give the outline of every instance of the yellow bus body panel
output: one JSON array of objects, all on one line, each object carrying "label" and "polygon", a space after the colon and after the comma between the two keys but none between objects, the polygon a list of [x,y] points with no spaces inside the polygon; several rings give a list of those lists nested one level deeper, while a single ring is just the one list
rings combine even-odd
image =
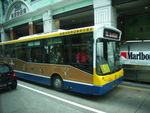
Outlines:
[{"label": "yellow bus body panel", "polygon": [[93,84],[98,86],[102,86],[109,83],[114,81],[118,79],[124,75],[124,73],[123,69],[119,70],[119,71],[112,74],[104,75],[97,75],[96,73],[96,69],[94,69],[94,75]]}]

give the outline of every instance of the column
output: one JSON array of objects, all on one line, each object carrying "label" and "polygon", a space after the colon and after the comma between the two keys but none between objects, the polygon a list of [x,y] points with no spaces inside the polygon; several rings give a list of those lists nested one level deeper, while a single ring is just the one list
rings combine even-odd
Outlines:
[{"label": "column", "polygon": [[112,8],[111,1],[113,0],[93,0],[94,6],[94,24],[96,25],[98,24],[103,25],[112,26],[116,27],[117,25],[117,17],[116,10],[113,6]]},{"label": "column", "polygon": [[51,11],[49,10],[47,11],[43,14],[43,21],[44,33],[52,32],[57,30],[57,28],[55,24],[55,22],[52,17]]},{"label": "column", "polygon": [[3,27],[1,27],[1,42],[2,42],[6,41],[5,36],[5,32]]},{"label": "column", "polygon": [[15,34],[12,27],[11,29],[10,27],[10,40],[14,40],[15,38]]},{"label": "column", "polygon": [[29,23],[29,35],[33,35],[34,33],[34,26],[32,21],[30,22]]},{"label": "column", "polygon": [[60,29],[60,20],[56,19],[58,20],[55,20],[55,25],[56,29]]}]

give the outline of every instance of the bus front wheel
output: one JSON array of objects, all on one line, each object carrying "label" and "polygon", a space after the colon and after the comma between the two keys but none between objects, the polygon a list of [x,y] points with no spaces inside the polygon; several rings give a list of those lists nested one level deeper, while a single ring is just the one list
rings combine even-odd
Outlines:
[{"label": "bus front wheel", "polygon": [[62,78],[58,76],[54,76],[52,79],[52,86],[55,90],[62,91],[63,89],[63,82]]}]

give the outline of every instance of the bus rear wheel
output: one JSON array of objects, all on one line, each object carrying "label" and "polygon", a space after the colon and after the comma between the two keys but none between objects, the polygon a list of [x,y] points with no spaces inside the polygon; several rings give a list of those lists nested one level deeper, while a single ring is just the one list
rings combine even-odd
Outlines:
[{"label": "bus rear wheel", "polygon": [[53,76],[52,82],[52,86],[55,90],[62,91],[63,89],[63,81],[61,77],[57,76],[55,76],[54,78]]}]

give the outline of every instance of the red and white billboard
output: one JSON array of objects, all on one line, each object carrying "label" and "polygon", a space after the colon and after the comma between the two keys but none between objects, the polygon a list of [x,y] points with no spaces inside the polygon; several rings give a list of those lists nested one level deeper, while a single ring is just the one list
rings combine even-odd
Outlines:
[{"label": "red and white billboard", "polygon": [[139,42],[130,42],[128,43],[127,43],[121,46],[120,51],[120,57],[121,55],[120,60],[121,64],[125,64],[138,65],[150,65],[150,42],[144,42],[146,43],[142,42],[141,43]]}]

